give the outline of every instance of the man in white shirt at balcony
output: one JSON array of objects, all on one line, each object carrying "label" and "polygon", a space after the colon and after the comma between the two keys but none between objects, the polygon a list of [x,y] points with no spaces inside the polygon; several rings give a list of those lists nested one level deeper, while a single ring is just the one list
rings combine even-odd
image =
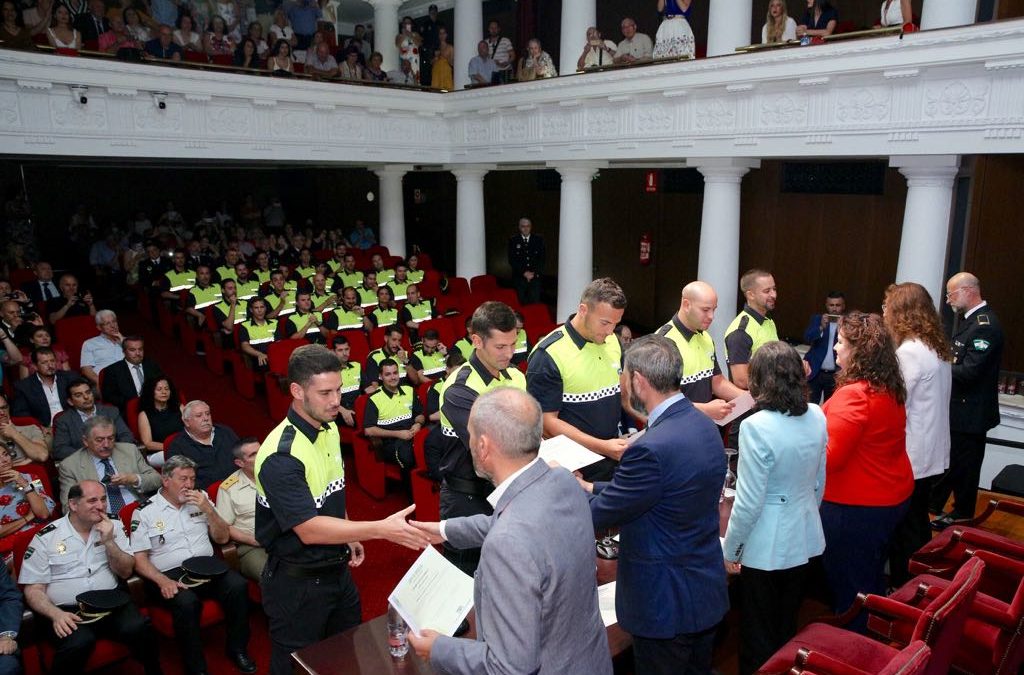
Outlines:
[{"label": "man in white shirt at balcony", "polygon": [[627,17],[621,21],[621,29],[624,39],[618,44],[614,60],[616,64],[630,64],[640,60],[647,60],[652,58],[653,44],[651,39],[648,35],[637,32],[637,27],[634,19]]},{"label": "man in white shirt at balcony", "polygon": [[593,26],[587,28],[586,44],[577,62],[577,70],[612,65],[616,54],[616,44],[609,40],[604,40],[599,30]]},{"label": "man in white shirt at balcony", "polygon": [[496,20],[491,20],[488,25],[488,36],[485,40],[488,45],[489,52],[497,67],[492,77],[492,83],[507,83],[513,74],[513,66],[515,62],[515,50],[509,38],[502,36],[500,23]]},{"label": "man in white shirt at balcony", "polygon": [[468,73],[471,84],[477,86],[491,84],[493,75],[497,68],[496,64],[490,55],[490,48],[486,40],[481,40],[478,44],[478,55],[472,58],[468,65]]}]

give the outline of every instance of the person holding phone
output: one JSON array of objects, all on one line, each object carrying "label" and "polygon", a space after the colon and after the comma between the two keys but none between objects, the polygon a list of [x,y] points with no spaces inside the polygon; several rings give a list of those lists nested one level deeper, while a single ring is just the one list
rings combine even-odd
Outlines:
[{"label": "person holding phone", "polygon": [[596,27],[592,26],[587,28],[587,37],[586,44],[577,62],[577,70],[605,66],[613,63],[616,55],[616,45],[613,41],[603,39],[601,32]]},{"label": "person holding phone", "polygon": [[803,358],[809,366],[808,381],[810,402],[817,404],[828,400],[834,391],[837,366],[834,350],[838,332],[838,321],[846,312],[845,294],[841,291],[833,290],[828,293],[825,300],[825,312],[813,315],[804,334],[804,341],[811,346]]}]

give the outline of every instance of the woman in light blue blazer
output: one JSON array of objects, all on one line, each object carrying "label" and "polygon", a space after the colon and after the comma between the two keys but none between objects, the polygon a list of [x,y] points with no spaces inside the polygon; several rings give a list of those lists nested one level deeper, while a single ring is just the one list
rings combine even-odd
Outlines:
[{"label": "woman in light blue blazer", "polygon": [[776,340],[759,348],[749,365],[750,392],[756,402],[756,412],[744,421],[739,433],[739,459],[736,495],[723,546],[726,569],[731,573],[742,573],[740,589],[743,617],[741,622],[739,660],[741,675],[755,672],[772,654],[796,633],[797,612],[803,595],[803,582],[810,558],[822,554],[826,545],[818,511],[824,490],[827,434],[825,416],[817,405],[807,404],[806,381],[800,356],[792,346]]}]

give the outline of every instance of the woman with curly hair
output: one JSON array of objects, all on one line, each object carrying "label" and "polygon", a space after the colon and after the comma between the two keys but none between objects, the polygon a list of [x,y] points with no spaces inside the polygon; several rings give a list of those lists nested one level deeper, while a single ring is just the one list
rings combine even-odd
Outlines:
[{"label": "woman with curly hair", "polygon": [[797,613],[803,597],[804,580],[810,559],[821,554],[826,547],[819,512],[825,481],[826,420],[819,406],[807,403],[807,383],[800,355],[787,343],[775,340],[760,347],[749,363],[749,389],[758,410],[744,421],[739,432],[739,459],[736,495],[723,545],[726,571],[743,574],[740,589],[744,618],[740,625],[739,674],[753,674],[773,653],[796,634]]},{"label": "woman with curly hair", "polygon": [[950,444],[949,403],[952,386],[952,348],[942,330],[940,318],[930,294],[920,284],[908,282],[889,286],[885,292],[882,308],[885,326],[897,347],[896,353],[906,388],[906,448],[913,470],[915,485],[908,512],[893,534],[890,550],[890,586],[900,586],[910,578],[907,569],[910,556],[931,538],[928,511],[929,494],[936,477],[944,472],[950,461]]},{"label": "woman with curly hair", "polygon": [[[824,404],[828,433],[825,494],[820,513],[826,541],[823,563],[833,598],[833,607],[838,613],[847,610],[859,593],[885,594],[884,566],[890,536],[906,512],[914,486],[913,472],[906,450],[906,390],[892,341],[879,315],[854,312],[841,318],[835,349],[838,371],[835,394]],[[862,615],[852,628],[863,629],[866,620]]]}]

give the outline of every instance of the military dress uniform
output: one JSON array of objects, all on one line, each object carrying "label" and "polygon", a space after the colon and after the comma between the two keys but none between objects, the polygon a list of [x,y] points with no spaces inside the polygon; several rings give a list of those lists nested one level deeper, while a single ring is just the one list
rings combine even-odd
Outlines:
[{"label": "military dress uniform", "polygon": [[[508,241],[508,262],[513,271],[514,285],[521,304],[536,303],[541,301],[541,279],[545,262],[545,245],[542,237],[535,234],[525,237],[520,234],[515,234]],[[527,271],[531,271],[536,274],[532,280],[528,281],[522,274]]]},{"label": "military dress uniform", "polygon": [[[98,531],[94,527],[84,541],[66,515],[41,530],[35,535],[25,552],[19,578],[21,584],[45,584],[48,599],[65,612],[78,612],[77,596],[85,591],[115,589],[123,586],[122,580],[110,569],[106,548]],[[81,673],[99,638],[109,638],[127,645],[135,658],[143,664],[148,674],[159,673],[158,642],[147,618],[142,615],[133,603],[129,602],[95,623],[81,624],[68,637],[60,638],[51,630],[45,631],[56,644],[51,673]],[[123,552],[131,556],[131,546],[116,515],[109,514],[114,524],[113,530],[114,544]]]},{"label": "military dress uniform", "polygon": [[675,344],[682,358],[682,370],[680,376],[680,389],[684,395],[694,403],[707,403],[714,399],[712,379],[722,373],[716,356],[713,338],[705,331],[691,331],[674,315],[672,320],[657,331],[658,335],[666,337]]},{"label": "military dress uniform", "polygon": [[986,303],[966,317],[959,319],[952,333],[954,360],[952,366],[952,386],[950,408],[951,447],[949,469],[935,482],[929,506],[933,512],[941,513],[951,492],[954,497],[952,517],[958,519],[974,517],[981,469],[983,463],[987,431],[999,424],[998,382],[1004,339],[1003,331],[996,313]]},{"label": "military dress uniform", "polygon": [[[249,638],[247,585],[243,577],[232,569],[225,573],[191,589],[182,589],[171,599],[164,599],[157,584],[146,580],[150,600],[167,606],[172,615],[176,641],[181,646],[183,662],[187,673],[206,672],[200,621],[203,598],[218,599],[225,614],[226,640],[227,650],[232,653],[246,653]],[[211,556],[215,554],[209,537],[207,517],[197,506],[190,504],[174,507],[159,490],[152,498],[141,503],[133,514],[130,527],[132,551],[136,553],[146,551],[153,566],[174,581],[186,575],[180,566],[184,561],[197,556]]]},{"label": "military dress uniform", "polygon": [[[621,346],[613,335],[600,344],[586,340],[571,324],[574,314],[564,324],[540,340],[530,355],[526,377],[527,391],[539,401],[543,412],[557,412],[559,419],[597,439],[607,440],[619,437],[622,414],[620,387],[621,359]],[[611,480],[616,463],[613,459],[606,458],[581,470],[584,478],[589,481]]]},{"label": "military dress uniform", "polygon": [[[384,387],[379,388],[367,401],[362,428],[376,427],[389,431],[403,431],[411,429],[417,417],[423,414],[421,403],[413,387],[400,385],[395,392],[390,392]],[[413,450],[413,441],[389,437],[372,439],[379,460],[396,464],[405,471],[415,467],[415,458]]]},{"label": "military dress uniform", "polygon": [[265,439],[258,453],[255,466],[257,480],[256,537],[268,552],[268,559],[261,581],[264,609],[268,619],[272,644],[271,675],[290,675],[292,670],[291,652],[357,625],[362,621],[359,595],[349,571],[350,550],[348,544],[304,544],[292,528],[317,516],[326,516],[342,519],[346,517],[345,474],[337,426],[329,423],[316,428],[290,408],[287,417]]},{"label": "military dress uniform", "polygon": [[[492,513],[491,507],[485,498],[495,489],[492,483],[477,476],[474,470],[469,445],[468,419],[472,405],[481,394],[501,387],[510,386],[525,391],[527,387],[526,378],[518,369],[510,368],[500,371],[497,377],[492,375],[474,352],[467,362],[445,378],[440,397],[441,431],[444,443],[439,469],[442,482],[440,497],[440,514],[442,519]],[[443,550],[444,556],[472,577],[480,561],[480,549],[457,549],[445,541]]]},{"label": "military dress uniform", "polygon": [[[217,494],[216,510],[222,519],[229,525],[255,537],[256,485],[240,468],[222,481]],[[242,575],[257,582],[260,578],[267,559],[266,549],[242,543],[235,543],[239,556],[239,563]]]}]

